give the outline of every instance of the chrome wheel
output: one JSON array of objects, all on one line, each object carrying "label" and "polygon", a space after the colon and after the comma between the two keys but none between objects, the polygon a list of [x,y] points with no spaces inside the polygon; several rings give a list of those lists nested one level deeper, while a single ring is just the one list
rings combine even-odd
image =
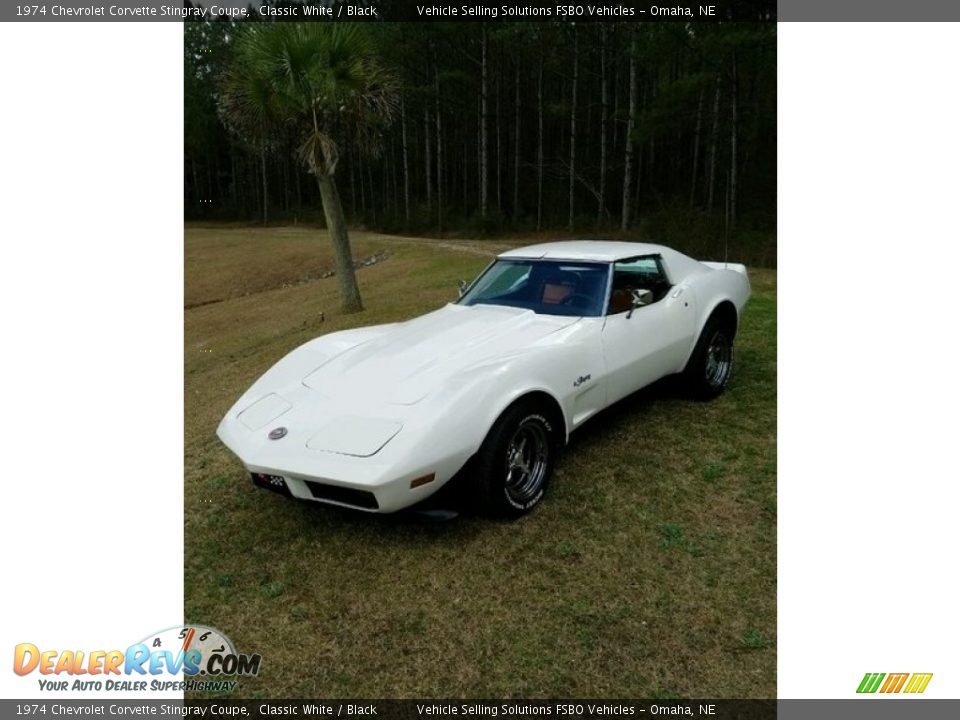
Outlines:
[{"label": "chrome wheel", "polygon": [[522,421],[507,446],[506,457],[506,478],[505,487],[507,498],[515,507],[522,508],[537,500],[542,493],[549,462],[550,442],[548,431],[538,417],[529,417]]},{"label": "chrome wheel", "polygon": [[729,378],[732,366],[732,344],[724,332],[718,330],[714,334],[707,348],[704,369],[706,383],[715,388],[721,388],[725,386]]}]

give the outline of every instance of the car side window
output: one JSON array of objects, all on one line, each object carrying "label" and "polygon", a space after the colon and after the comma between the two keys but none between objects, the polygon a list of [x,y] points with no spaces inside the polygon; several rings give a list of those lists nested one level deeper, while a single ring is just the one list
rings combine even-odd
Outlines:
[{"label": "car side window", "polygon": [[632,305],[633,291],[639,289],[650,290],[653,294],[653,303],[658,302],[665,297],[671,286],[658,256],[647,256],[615,262],[614,266],[610,299],[607,314],[612,315],[629,311]]}]

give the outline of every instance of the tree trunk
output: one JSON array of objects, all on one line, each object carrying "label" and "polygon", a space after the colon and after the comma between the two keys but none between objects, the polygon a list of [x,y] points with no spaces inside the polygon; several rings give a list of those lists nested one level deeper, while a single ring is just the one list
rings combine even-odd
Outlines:
[{"label": "tree trunk", "polygon": [[[478,201],[478,209],[481,205],[481,188],[484,184],[482,181],[482,154],[481,143],[477,142],[473,145],[476,150],[476,171],[477,175],[476,179],[477,183]],[[478,97],[477,106],[477,114],[476,118],[477,126],[477,135],[480,136],[480,128],[483,123],[481,119],[482,112],[481,103]]]},{"label": "tree trunk", "polygon": [[738,75],[736,54],[734,51],[732,61],[731,102],[731,147],[730,170],[730,208],[729,213],[731,225],[735,225],[737,217],[737,170],[738,150],[737,146],[738,136],[738,107],[737,103],[738,87]]},{"label": "tree trunk", "polygon": [[635,51],[636,47],[636,39],[633,35],[630,46],[628,104],[628,120],[626,133],[624,174],[622,200],[621,230],[629,230],[631,215],[631,181],[634,147],[633,136],[636,119],[636,105],[637,99]]},{"label": "tree trunk", "polygon": [[481,219],[486,221],[488,212],[488,139],[487,135],[488,105],[488,71],[487,54],[488,44],[486,27],[484,23],[481,30],[482,45],[481,50],[481,78],[480,111],[479,176],[479,198]]},{"label": "tree trunk", "polygon": [[438,235],[443,235],[443,207],[442,138],[441,111],[441,98],[439,76],[435,54],[434,57],[435,100],[436,144],[436,171],[437,201]]},{"label": "tree trunk", "polygon": [[409,174],[408,153],[407,128],[405,108],[405,104],[401,95],[401,126],[402,132],[401,136],[402,148],[403,177],[404,191],[404,207],[406,224],[409,225],[411,220],[410,205],[410,193]]},{"label": "tree trunk", "polygon": [[729,170],[726,174],[726,178],[724,198],[724,241],[726,246],[727,234],[729,230],[730,222],[730,179],[731,181]]},{"label": "tree trunk", "polygon": [[[644,163],[644,156],[643,143],[638,143],[636,161],[637,169],[636,173],[637,177],[635,187],[635,199],[633,207],[634,218],[641,217],[641,194],[644,179],[648,180],[646,187],[655,188],[656,178],[655,174],[656,148],[654,137],[650,137],[646,145],[647,149],[647,157]],[[649,105],[655,106],[657,75],[653,79],[644,83],[644,89],[641,100],[639,114],[641,117],[648,106],[648,85],[649,87]]]},{"label": "tree trunk", "polygon": [[356,188],[355,165],[356,161],[355,156],[355,152],[349,152],[350,189],[351,212],[354,222],[356,222],[357,209]]},{"label": "tree trunk", "polygon": [[230,150],[231,172],[231,194],[234,213],[237,213],[239,206],[239,189],[238,185],[239,181],[237,172],[236,161],[236,154],[231,146]]},{"label": "tree trunk", "polygon": [[[298,164],[294,163],[292,167],[295,185],[296,210],[295,219],[298,218],[302,210],[302,200],[301,177],[301,170]],[[351,207],[353,213],[356,210],[353,204]]]},{"label": "tree trunk", "polygon": [[537,183],[538,187],[537,192],[537,223],[536,228],[539,233],[542,228],[543,190],[543,171],[544,151],[543,147],[544,135],[543,100],[543,58],[541,53],[538,71],[538,87],[537,91],[538,105],[538,130]]},{"label": "tree trunk", "polygon": [[391,217],[395,219],[397,210],[396,195],[392,192],[391,187],[395,178],[395,165],[391,153],[384,147],[383,163],[381,167],[381,184],[383,191],[384,222],[386,222],[387,210],[389,209]]},{"label": "tree trunk", "polygon": [[247,219],[256,219],[261,211],[260,209],[261,195],[259,176],[258,163],[253,159],[244,154],[240,160],[241,184],[242,193],[241,198],[242,207],[246,208],[256,204],[256,212],[251,216],[245,218]]},{"label": "tree trunk", "polygon": [[603,224],[604,216],[604,205],[607,164],[607,138],[608,116],[608,92],[606,70],[606,25],[601,25],[600,30],[601,98],[600,145],[600,173],[598,191],[598,206],[597,223],[598,227]]},{"label": "tree trunk", "polygon": [[691,207],[695,204],[699,158],[702,118],[703,94],[703,89],[701,89],[698,97],[698,101],[694,135],[691,179],[690,202]]},{"label": "tree trunk", "polygon": [[430,214],[432,209],[432,184],[431,180],[432,172],[431,144],[430,133],[430,117],[429,108],[424,106],[424,126],[425,170],[426,193],[427,213]]},{"label": "tree trunk", "polygon": [[200,194],[199,179],[197,169],[197,164],[195,158],[191,158],[191,172],[193,183],[194,202],[198,210],[201,206],[201,201],[202,199]]},{"label": "tree trunk", "polygon": [[206,172],[206,199],[210,202],[212,202],[214,197],[213,181],[211,173],[211,168],[209,158],[206,158],[204,163]]},{"label": "tree trunk", "polygon": [[568,230],[573,231],[574,225],[575,207],[574,203],[575,191],[576,132],[576,119],[579,61],[578,34],[576,25],[574,25],[574,37],[572,91],[570,118],[570,158],[569,191]]},{"label": "tree trunk", "polygon": [[501,166],[502,155],[501,142],[501,82],[499,73],[497,77],[496,92],[495,130],[496,138],[496,159],[495,166],[496,188],[496,209],[499,214],[502,210],[502,189]]},{"label": "tree trunk", "polygon": [[712,122],[708,168],[708,179],[707,208],[708,212],[712,211],[713,206],[715,182],[719,111],[720,95],[720,81],[718,76],[715,83],[714,102],[712,112]]},{"label": "tree trunk", "polygon": [[355,313],[363,310],[360,294],[355,275],[347,227],[339,195],[333,177],[322,172],[317,177],[323,208],[334,251],[336,272],[341,294],[341,308],[344,313]]},{"label": "tree trunk", "polygon": [[262,188],[262,194],[263,200],[262,204],[263,218],[263,224],[266,225],[268,221],[268,187],[266,161],[266,149],[265,145],[262,145],[260,154],[261,164]]},{"label": "tree trunk", "polygon": [[364,165],[361,152],[357,151],[356,156],[358,159],[358,173],[360,201],[361,212],[366,216],[366,198],[364,174]]},{"label": "tree trunk", "polygon": [[520,158],[520,137],[521,119],[520,66],[518,61],[515,71],[515,136],[513,190],[514,190],[513,203],[513,215],[515,219],[519,217],[519,180]]},{"label": "tree trunk", "polygon": [[[620,108],[620,72],[619,63],[614,62],[613,83],[613,127],[611,149],[611,153],[616,156],[618,146],[619,134]],[[614,58],[616,58],[616,52],[617,44],[615,43]]]},{"label": "tree trunk", "polygon": [[373,162],[366,164],[369,186],[370,209],[371,213],[371,224],[376,227],[377,223],[377,201],[372,169]]}]

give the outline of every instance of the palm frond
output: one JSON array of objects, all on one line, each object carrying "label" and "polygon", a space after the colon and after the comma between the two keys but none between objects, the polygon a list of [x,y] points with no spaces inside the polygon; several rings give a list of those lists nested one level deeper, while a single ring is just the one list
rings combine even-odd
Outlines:
[{"label": "palm frond", "polygon": [[235,43],[234,62],[222,77],[219,107],[225,122],[235,133],[255,144],[285,145],[283,138],[290,134],[296,138],[297,156],[311,172],[334,172],[339,155],[339,146],[345,143],[354,144],[366,153],[375,154],[381,143],[382,134],[397,112],[399,87],[396,78],[381,65],[369,29],[358,23],[269,23],[246,26]]}]

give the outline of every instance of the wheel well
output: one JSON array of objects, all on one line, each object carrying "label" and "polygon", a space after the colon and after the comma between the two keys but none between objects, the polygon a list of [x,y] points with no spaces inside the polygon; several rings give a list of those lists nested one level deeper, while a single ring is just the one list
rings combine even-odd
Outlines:
[{"label": "wheel well", "polygon": [[515,399],[508,408],[520,402],[529,401],[533,401],[543,405],[550,419],[557,425],[560,430],[558,437],[561,439],[561,445],[565,443],[567,436],[565,418],[561,407],[559,403],[553,396],[546,392],[542,391],[531,391]]},{"label": "wheel well", "polygon": [[724,300],[713,309],[707,322],[716,319],[726,329],[730,331],[731,337],[735,336],[738,328],[738,316],[737,311],[733,303],[728,300]]}]

